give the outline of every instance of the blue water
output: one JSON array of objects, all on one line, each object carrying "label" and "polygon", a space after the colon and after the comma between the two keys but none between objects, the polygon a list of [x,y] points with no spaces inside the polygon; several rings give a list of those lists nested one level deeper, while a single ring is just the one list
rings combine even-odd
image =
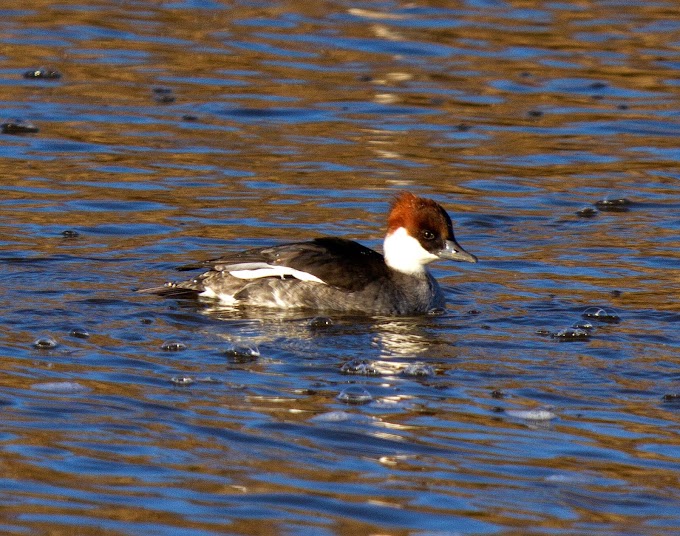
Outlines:
[{"label": "blue water", "polygon": [[[36,134],[0,134],[0,264],[5,291],[0,294],[0,410],[0,531],[7,534],[310,534],[452,535],[457,534],[680,534],[679,463],[680,200],[678,89],[680,11],[673,1],[564,3],[457,2],[437,6],[416,3],[86,2],[7,1],[0,10],[2,123],[21,119],[40,128]],[[333,234],[379,248],[391,197],[404,189],[435,198],[449,210],[461,245],[481,259],[477,265],[437,264],[433,271],[445,287],[449,306],[443,315],[416,318],[316,317],[310,312],[238,311],[182,303],[133,292],[184,276],[173,268],[233,250]],[[57,80],[25,79],[22,73],[43,67],[61,72]],[[599,210],[596,201],[629,199],[625,212]],[[619,318],[590,316],[598,307]]]}]

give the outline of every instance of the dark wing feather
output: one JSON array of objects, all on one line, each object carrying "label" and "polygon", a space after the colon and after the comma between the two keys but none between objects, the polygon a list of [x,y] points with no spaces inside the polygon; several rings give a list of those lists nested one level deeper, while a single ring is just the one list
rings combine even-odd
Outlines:
[{"label": "dark wing feather", "polygon": [[298,244],[295,251],[284,250],[277,252],[275,263],[312,274],[329,285],[349,291],[361,290],[369,283],[385,276],[388,270],[382,255],[354,241],[337,238],[320,238],[309,242]]},{"label": "dark wing feather", "polygon": [[349,291],[357,291],[362,289],[369,283],[387,275],[388,269],[381,254],[358,243],[347,239],[328,237],[305,242],[291,243],[273,247],[252,249],[203,262],[197,265],[188,265],[179,269],[210,268],[221,270],[228,270],[230,265],[245,263],[267,263],[273,265],[284,266],[311,274],[332,286]]}]

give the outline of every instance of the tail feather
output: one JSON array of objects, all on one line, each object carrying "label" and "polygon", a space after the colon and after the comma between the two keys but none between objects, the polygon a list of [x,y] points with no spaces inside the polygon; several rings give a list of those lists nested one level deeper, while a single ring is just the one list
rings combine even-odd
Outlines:
[{"label": "tail feather", "polygon": [[182,284],[174,283],[166,283],[165,285],[158,287],[154,287],[136,290],[138,293],[153,294],[174,299],[197,299],[202,289],[182,286]]},{"label": "tail feather", "polygon": [[190,263],[175,267],[175,271],[191,271],[201,269],[205,270],[211,268],[213,261],[202,261],[198,262]]}]

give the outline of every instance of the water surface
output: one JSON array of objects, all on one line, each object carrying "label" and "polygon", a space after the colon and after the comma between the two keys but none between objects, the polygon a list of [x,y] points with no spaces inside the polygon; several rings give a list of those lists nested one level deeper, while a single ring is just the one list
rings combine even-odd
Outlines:
[{"label": "water surface", "polygon": [[[8,0],[0,10],[2,122],[24,120],[40,128],[38,134],[0,135],[1,325],[0,531],[7,534],[376,534],[409,535],[492,534],[669,534],[680,532],[679,465],[680,194],[678,92],[680,10],[673,1],[374,3],[337,2],[281,3],[201,1],[148,2]],[[334,317],[327,326],[308,312],[279,313],[200,308],[133,292],[180,276],[173,267],[236,249],[334,233],[379,248],[390,197],[403,189],[436,198],[451,212],[460,244],[482,260],[475,265],[438,264],[433,270],[446,288],[449,307],[444,315],[406,319]],[[24,72],[42,67],[62,74],[53,80],[23,78]],[[596,201],[629,199],[624,211],[600,210]],[[619,315],[615,322],[583,314],[593,306]]]}]

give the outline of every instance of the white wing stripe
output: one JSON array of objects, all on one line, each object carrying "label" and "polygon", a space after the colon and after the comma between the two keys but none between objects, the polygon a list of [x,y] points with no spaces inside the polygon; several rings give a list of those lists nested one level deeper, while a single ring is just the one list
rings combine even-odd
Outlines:
[{"label": "white wing stripe", "polygon": [[306,272],[282,266],[269,266],[261,268],[251,269],[230,270],[228,274],[240,279],[254,279],[270,277],[280,277],[291,276],[301,281],[314,282],[325,284],[325,282],[313,275]]}]

